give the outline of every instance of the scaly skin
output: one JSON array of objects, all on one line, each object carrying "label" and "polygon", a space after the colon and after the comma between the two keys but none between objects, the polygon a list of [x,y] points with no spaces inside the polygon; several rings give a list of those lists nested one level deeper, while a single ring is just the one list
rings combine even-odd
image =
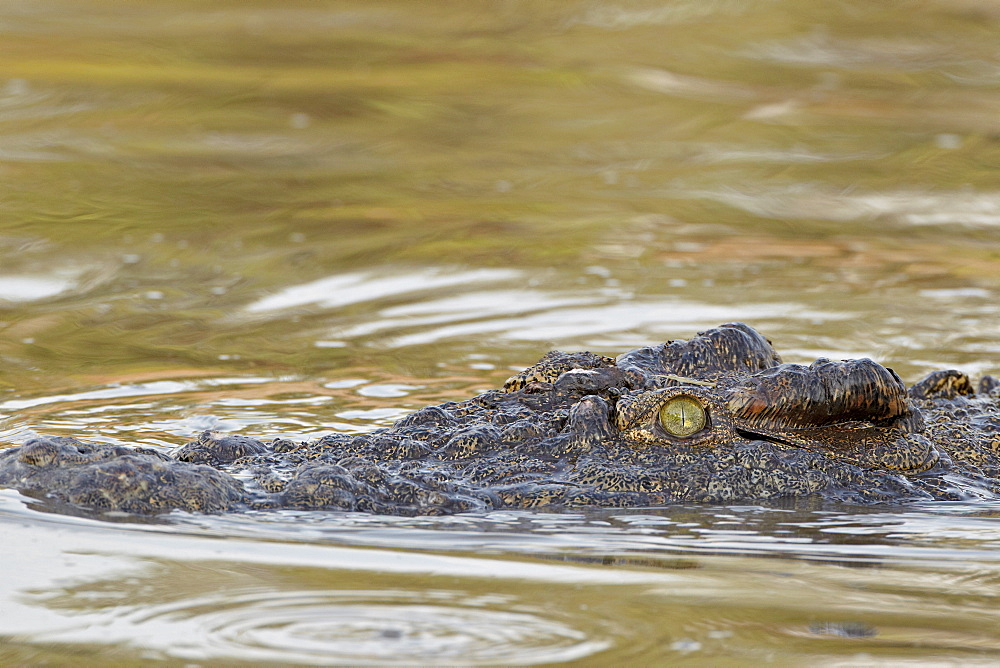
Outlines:
[{"label": "scaly skin", "polygon": [[[339,509],[391,514],[439,514],[500,508],[653,506],[675,503],[726,503],[782,499],[833,500],[862,504],[938,499],[994,498],[1000,494],[1000,420],[995,381],[986,377],[975,392],[967,376],[955,371],[937,372],[908,390],[892,371],[870,360],[818,361],[809,366],[784,364],[764,336],[739,322],[708,330],[693,338],[635,350],[613,359],[589,353],[550,353],[498,389],[467,400],[419,409],[390,427],[359,436],[332,434],[306,444],[277,439],[267,444],[245,436],[204,434],[167,457],[156,452],[59,438],[39,438],[0,454],[0,485],[92,509],[151,514],[173,510],[216,512],[256,508]],[[245,487],[231,473],[250,479]]]}]

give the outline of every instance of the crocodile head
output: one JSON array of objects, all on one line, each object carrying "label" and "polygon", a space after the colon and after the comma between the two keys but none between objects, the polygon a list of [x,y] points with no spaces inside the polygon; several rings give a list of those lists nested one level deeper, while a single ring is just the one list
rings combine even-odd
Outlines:
[{"label": "crocodile head", "polygon": [[810,365],[782,364],[768,341],[746,325],[732,324],[704,332],[688,341],[674,341],[624,354],[615,361],[586,360],[587,368],[567,369],[580,354],[551,353],[538,364],[511,378],[504,387],[513,394],[535,394],[535,406],[544,406],[543,396],[556,408],[570,396],[579,398],[568,410],[566,425],[559,434],[534,442],[520,442],[518,451],[554,455],[567,464],[562,479],[585,485],[585,490],[572,490],[569,502],[589,504],[629,502],[726,501],[812,495],[855,500],[885,500],[914,493],[906,478],[941,466],[942,452],[922,434],[923,420],[909,400],[904,384],[894,372],[868,359],[839,362],[821,359]]}]

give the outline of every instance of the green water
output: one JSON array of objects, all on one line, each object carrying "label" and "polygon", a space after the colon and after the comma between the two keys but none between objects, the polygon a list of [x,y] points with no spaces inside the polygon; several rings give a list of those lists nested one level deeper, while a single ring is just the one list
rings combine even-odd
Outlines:
[{"label": "green water", "polygon": [[[41,2],[0,2],[0,445],[14,446],[33,433],[67,434],[170,449],[208,428],[262,437],[369,431],[425,404],[463,398],[493,386],[554,347],[614,354],[734,320],[747,321],[769,336],[787,361],[871,356],[912,382],[934,368],[1000,373],[1000,6],[987,0],[571,2]],[[537,663],[846,664],[995,663],[1000,657],[997,507],[954,504],[796,511],[763,507],[638,509],[613,513],[507,513],[424,520],[318,513],[205,517],[176,514],[153,523],[75,517],[7,490],[1,493],[0,663]]]}]

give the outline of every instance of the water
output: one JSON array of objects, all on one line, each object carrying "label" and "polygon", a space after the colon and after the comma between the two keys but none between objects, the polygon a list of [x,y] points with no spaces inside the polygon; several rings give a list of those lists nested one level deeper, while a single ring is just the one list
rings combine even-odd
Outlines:
[{"label": "water", "polygon": [[995,663],[1000,641],[996,636],[1000,567],[996,506],[932,505],[902,509],[806,512],[757,507],[687,507],[591,513],[494,512],[483,516],[407,519],[332,513],[285,513],[223,517],[172,517],[166,524],[108,524],[93,520],[34,513],[15,493],[0,496],[5,536],[28,549],[4,556],[5,644],[0,657],[12,662],[88,659],[380,664],[445,663],[479,664],[560,662],[823,663],[869,664],[944,661]]},{"label": "water", "polygon": [[[987,0],[908,3],[700,2],[190,2],[42,2],[0,3],[0,445],[14,446],[33,433],[68,434],[170,450],[206,428],[263,437],[370,431],[424,405],[467,397],[494,386],[553,347],[613,354],[733,320],[747,321],[769,336],[787,361],[871,356],[913,382],[932,369],[958,367],[974,375],[1000,371],[1000,192],[996,185],[1000,99],[1000,10]],[[96,518],[7,490],[0,493],[3,550],[0,567],[0,663],[137,662],[355,664],[625,663],[894,665],[931,662],[994,665],[1000,656],[997,505],[931,503],[896,507],[685,507],[592,512],[525,512],[414,519],[331,513]]]}]

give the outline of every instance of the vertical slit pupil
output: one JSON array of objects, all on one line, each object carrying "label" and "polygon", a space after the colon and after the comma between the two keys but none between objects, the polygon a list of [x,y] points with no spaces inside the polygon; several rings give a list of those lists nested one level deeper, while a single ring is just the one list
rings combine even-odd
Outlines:
[{"label": "vertical slit pupil", "polygon": [[693,397],[682,395],[671,399],[660,409],[660,422],[664,429],[673,436],[686,436],[694,434],[704,428],[707,421],[705,409],[699,401]]}]

